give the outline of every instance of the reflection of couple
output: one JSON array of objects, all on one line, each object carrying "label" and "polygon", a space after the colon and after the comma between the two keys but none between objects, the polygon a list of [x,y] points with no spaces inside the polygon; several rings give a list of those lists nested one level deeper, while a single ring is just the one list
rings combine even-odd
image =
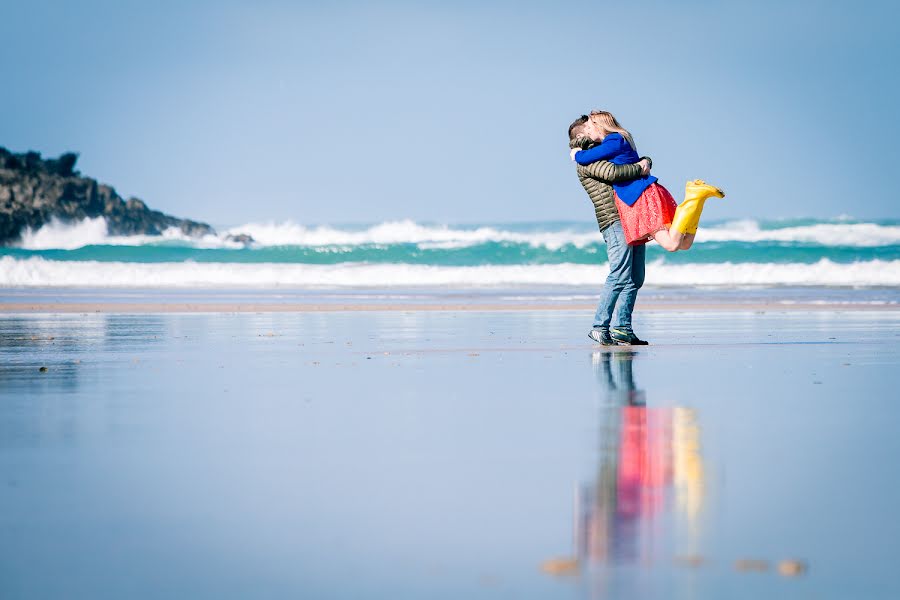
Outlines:
[{"label": "reflection of couple", "polygon": [[[694,556],[699,550],[699,527],[704,495],[704,469],[700,449],[700,430],[695,411],[684,407],[646,407],[646,394],[636,387],[632,367],[636,352],[594,352],[593,362],[599,385],[601,405],[599,419],[600,449],[596,475],[592,482],[577,488],[575,545],[578,562],[652,561],[662,547],[660,540],[669,522],[665,517],[673,507],[671,527],[687,534],[676,539],[673,551]],[[668,498],[675,500],[672,508]]]},{"label": "reflection of couple", "polygon": [[[593,111],[590,116],[582,115],[571,124],[568,130],[572,157],[578,164],[579,179],[592,200],[600,229],[606,242],[610,270],[589,337],[602,345],[625,344],[642,345],[647,344],[633,333],[631,318],[637,294],[644,281],[646,241],[653,239],[668,251],[687,250],[692,245],[705,200],[712,196],[725,197],[721,190],[700,180],[687,182],[684,202],[677,206],[669,192],[650,173],[650,158],[639,158],[632,135],[621,126],[612,114],[604,111]],[[615,323],[612,327],[613,313],[618,301]]]}]

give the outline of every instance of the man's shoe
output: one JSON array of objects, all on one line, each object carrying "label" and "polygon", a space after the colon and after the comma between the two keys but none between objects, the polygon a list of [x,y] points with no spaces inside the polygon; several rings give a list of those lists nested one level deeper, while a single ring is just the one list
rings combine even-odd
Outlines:
[{"label": "man's shoe", "polygon": [[649,342],[639,339],[633,332],[614,328],[610,330],[610,337],[617,345],[649,345]]},{"label": "man's shoe", "polygon": [[617,344],[610,335],[609,330],[598,328],[593,328],[587,336],[595,342],[605,346],[611,346]]}]

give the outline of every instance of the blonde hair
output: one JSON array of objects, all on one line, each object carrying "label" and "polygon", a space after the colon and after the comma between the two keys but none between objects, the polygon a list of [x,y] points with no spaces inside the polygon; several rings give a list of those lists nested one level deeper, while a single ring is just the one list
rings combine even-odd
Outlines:
[{"label": "blonde hair", "polygon": [[614,132],[622,135],[628,142],[633,150],[637,152],[636,144],[631,134],[624,128],[620,124],[612,114],[606,111],[594,110],[590,114],[590,120],[604,130],[610,133]]}]

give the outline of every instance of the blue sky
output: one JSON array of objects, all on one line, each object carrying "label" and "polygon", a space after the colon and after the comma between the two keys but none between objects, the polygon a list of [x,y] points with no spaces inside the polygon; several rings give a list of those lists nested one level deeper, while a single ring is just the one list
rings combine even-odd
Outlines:
[{"label": "blue sky", "polygon": [[591,220],[592,212],[566,152],[566,128],[574,117],[595,107],[612,111],[635,136],[640,152],[654,157],[654,172],[679,200],[685,179],[702,177],[723,187],[729,196],[707,213],[709,218],[900,217],[892,173],[898,166],[900,86],[895,71],[900,58],[900,9],[887,2],[636,2],[354,3],[226,2],[1,2],[4,90],[0,97],[0,144],[18,152],[33,148],[47,155],[78,150],[81,171],[167,212],[226,226],[262,220],[314,223],[376,222],[403,218],[450,223],[539,220]]}]

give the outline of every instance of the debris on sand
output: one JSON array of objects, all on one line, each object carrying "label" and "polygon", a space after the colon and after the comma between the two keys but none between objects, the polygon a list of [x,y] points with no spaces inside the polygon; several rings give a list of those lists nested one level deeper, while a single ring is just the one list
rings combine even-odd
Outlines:
[{"label": "debris on sand", "polygon": [[685,556],[676,556],[674,560],[676,565],[684,567],[688,567],[695,568],[703,566],[707,561],[701,556],[697,555],[687,555]]},{"label": "debris on sand", "polygon": [[794,577],[802,575],[806,572],[808,568],[806,563],[804,561],[791,559],[792,560],[783,560],[779,562],[777,568],[780,575],[787,577]]},{"label": "debris on sand", "polygon": [[753,559],[740,559],[734,562],[734,567],[737,571],[746,572],[764,572],[768,570],[770,566],[769,562],[765,560]]},{"label": "debris on sand", "polygon": [[541,568],[542,571],[548,574],[557,576],[564,575],[571,575],[577,573],[579,569],[579,564],[576,558],[565,557],[563,558],[556,558],[547,560],[542,563]]}]

